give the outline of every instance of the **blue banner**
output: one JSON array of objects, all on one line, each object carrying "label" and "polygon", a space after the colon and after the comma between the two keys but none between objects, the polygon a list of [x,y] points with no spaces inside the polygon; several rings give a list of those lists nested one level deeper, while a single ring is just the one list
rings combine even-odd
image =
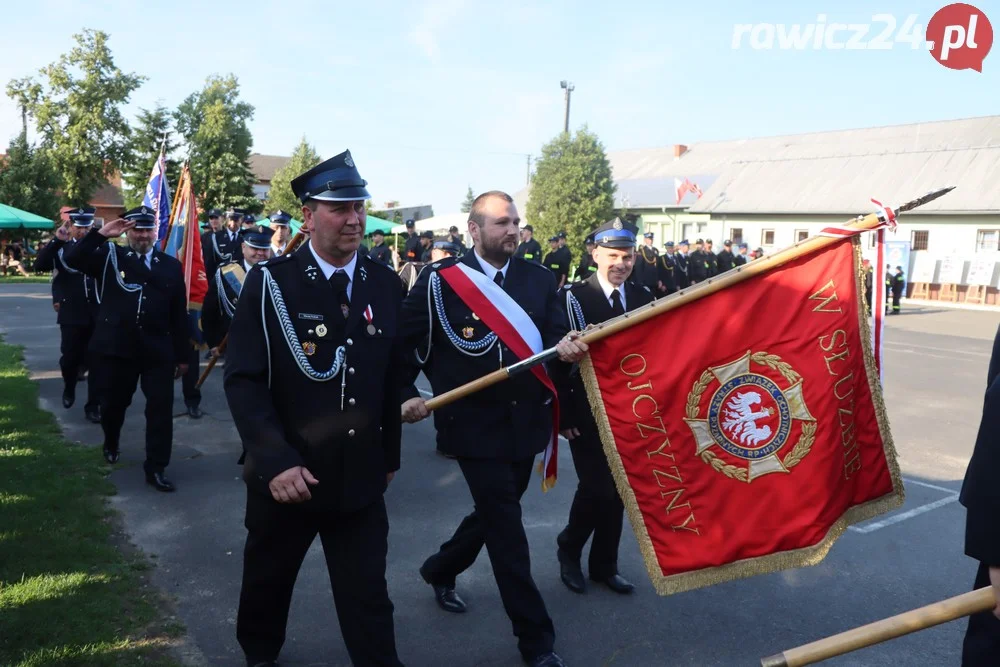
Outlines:
[{"label": "blue banner", "polygon": [[154,210],[156,214],[158,226],[157,231],[157,242],[160,248],[163,249],[163,240],[168,231],[171,203],[169,187],[167,182],[165,156],[162,152],[153,167],[146,189],[143,201],[143,205]]},{"label": "blue banner", "polygon": [[[910,241],[886,241],[886,262],[890,267],[890,271],[894,274],[897,266],[901,266],[908,284],[910,272]],[[882,275],[885,271],[885,267],[878,267],[877,275]]]}]

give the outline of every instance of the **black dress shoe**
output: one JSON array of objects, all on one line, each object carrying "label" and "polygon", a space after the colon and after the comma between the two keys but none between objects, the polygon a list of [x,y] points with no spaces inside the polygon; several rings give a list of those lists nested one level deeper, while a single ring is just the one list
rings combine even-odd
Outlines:
[{"label": "black dress shoe", "polygon": [[566,663],[554,652],[549,652],[537,656],[531,659],[526,659],[525,662],[531,667],[565,667]]},{"label": "black dress shoe", "polygon": [[425,566],[421,566],[420,573],[425,582],[432,586],[437,604],[442,609],[451,613],[465,613],[467,608],[465,603],[456,592],[454,586],[443,586],[432,583],[426,573]]},{"label": "black dress shoe", "polygon": [[163,492],[171,492],[175,491],[175,486],[170,481],[166,479],[163,472],[146,472],[146,482],[152,486],[157,490]]},{"label": "black dress shoe", "polygon": [[88,421],[92,423],[98,424],[101,422],[100,409],[98,406],[93,408],[85,408],[85,416]]},{"label": "black dress shoe", "polygon": [[62,397],[62,403],[64,408],[68,409],[72,407],[75,401],[75,388],[65,388]]},{"label": "black dress shoe", "polygon": [[104,458],[107,463],[112,464],[116,463],[119,459],[119,450],[110,448],[105,445],[103,448],[103,454]]},{"label": "black dress shoe", "polygon": [[617,573],[607,578],[596,578],[592,577],[592,580],[602,583],[609,587],[613,591],[622,595],[631,594],[634,590],[634,585],[625,579]]},{"label": "black dress shoe", "polygon": [[194,419],[200,419],[203,415],[203,413],[198,405],[188,405],[187,408],[187,412],[190,417]]},{"label": "black dress shoe", "polygon": [[586,586],[583,574],[579,565],[575,565],[564,563],[560,563],[560,577],[563,583],[572,591],[579,594],[584,594],[586,591]]}]

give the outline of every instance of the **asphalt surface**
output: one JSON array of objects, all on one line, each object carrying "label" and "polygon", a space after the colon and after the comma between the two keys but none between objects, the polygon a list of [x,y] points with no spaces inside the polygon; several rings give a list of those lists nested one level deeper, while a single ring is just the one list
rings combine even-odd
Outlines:
[{"label": "asphalt surface", "polygon": [[[571,593],[559,581],[554,539],[566,520],[576,480],[568,448],[561,448],[559,485],[544,497],[535,479],[524,498],[524,520],[532,550],[533,573],[557,628],[556,649],[570,665],[758,665],[760,657],[970,590],[976,565],[962,554],[965,512],[956,500],[978,426],[987,365],[1000,313],[905,306],[903,314],[889,319],[885,339],[885,381],[887,408],[906,483],[907,501],[901,509],[847,532],[819,566],[734,582],[668,597],[657,596],[646,578],[637,546],[627,527],[621,550],[620,571],[638,585],[635,595],[626,598],[593,586],[584,597]],[[221,389],[221,373],[214,373],[204,387],[203,420],[175,417],[173,461],[167,473],[180,490],[162,495],[145,486],[140,464],[143,457],[143,397],[137,392],[125,424],[122,461],[111,475],[119,493],[110,500],[121,511],[132,540],[155,560],[153,579],[172,599],[189,633],[184,651],[188,663],[226,666],[244,664],[235,637],[235,613],[240,585],[245,491],[237,464],[240,444]],[[405,427],[402,468],[386,494],[391,524],[388,578],[400,656],[407,665],[521,665],[485,552],[458,584],[470,610],[462,616],[439,611],[416,569],[471,509],[471,499],[456,464],[435,454],[430,423]],[[28,367],[40,385],[41,406],[56,413],[68,438],[94,448],[95,459],[100,457],[101,429],[83,420],[82,399],[71,411],[61,408],[58,366],[59,333],[46,285],[0,285],[0,329],[9,343],[24,345]],[[282,656],[282,665],[347,665],[318,539],[300,572]],[[958,665],[965,621],[958,621],[830,661],[829,665]],[[175,415],[184,412],[179,382],[175,391]]]}]

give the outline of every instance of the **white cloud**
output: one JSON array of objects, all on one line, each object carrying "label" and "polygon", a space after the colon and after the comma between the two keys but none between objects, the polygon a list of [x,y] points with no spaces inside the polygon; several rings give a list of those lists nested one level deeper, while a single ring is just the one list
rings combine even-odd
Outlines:
[{"label": "white cloud", "polygon": [[420,10],[420,18],[408,34],[408,40],[423,52],[427,59],[434,63],[440,62],[440,42],[449,27],[465,4],[465,0],[431,0],[423,5]]}]

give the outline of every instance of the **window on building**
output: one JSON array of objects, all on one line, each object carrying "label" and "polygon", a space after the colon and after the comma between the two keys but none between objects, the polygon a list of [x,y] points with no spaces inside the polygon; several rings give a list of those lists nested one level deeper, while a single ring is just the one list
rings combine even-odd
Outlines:
[{"label": "window on building", "polygon": [[[929,231],[925,230],[913,230],[911,233],[911,251],[920,251],[928,249]],[[873,233],[871,236],[875,236]]]},{"label": "window on building", "polygon": [[774,245],[775,231],[772,229],[766,229],[762,230],[761,243],[762,246],[770,246]]},{"label": "window on building", "polygon": [[693,235],[692,233],[693,227],[694,227],[692,223],[682,223],[682,239],[691,239]]},{"label": "window on building", "polygon": [[706,228],[707,228],[707,223],[703,222],[699,222],[698,224],[697,222],[697,231],[699,235],[703,234],[704,233]]},{"label": "window on building", "polygon": [[977,251],[994,252],[1000,250],[1000,230],[978,230],[977,235]]},{"label": "window on building", "polygon": [[795,230],[795,239],[796,243],[803,241],[807,239],[809,235],[808,230]]},{"label": "window on building", "polygon": [[731,228],[730,239],[735,246],[743,242],[743,232],[742,228]]}]

